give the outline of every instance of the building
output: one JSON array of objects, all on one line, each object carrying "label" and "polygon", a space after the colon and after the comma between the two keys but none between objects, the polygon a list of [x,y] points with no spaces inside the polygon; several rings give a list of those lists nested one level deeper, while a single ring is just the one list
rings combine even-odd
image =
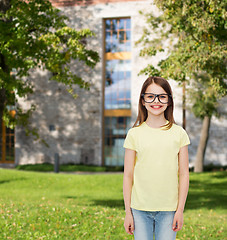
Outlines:
[{"label": "building", "polygon": [[[150,1],[130,0],[125,1],[117,0],[51,0],[53,5],[60,8],[63,13],[68,16],[70,20],[69,25],[75,29],[88,28],[95,32],[96,36],[88,41],[88,46],[99,52],[101,59],[94,70],[89,69],[77,62],[72,63],[72,67],[85,79],[90,81],[92,85],[89,92],[74,86],[79,98],[74,99],[69,95],[64,86],[55,82],[48,81],[51,73],[38,70],[32,73],[30,79],[35,87],[35,93],[27,99],[21,99],[20,103],[25,109],[34,103],[38,106],[31,119],[32,125],[39,129],[40,137],[48,143],[48,147],[26,136],[25,131],[17,126],[15,131],[1,127],[1,163],[30,164],[48,162],[53,163],[55,153],[59,154],[61,163],[77,163],[100,165],[123,166],[124,150],[122,146],[127,131],[135,122],[140,89],[146,77],[137,75],[141,69],[147,65],[150,60],[156,63],[164,56],[162,55],[154,59],[146,59],[139,57],[140,47],[134,44],[142,34],[145,20],[138,11],[152,11],[159,15],[158,9]],[[210,136],[205,158],[205,164],[213,163],[219,165],[227,165],[227,135],[225,134],[227,126],[227,120],[213,118],[211,123]],[[188,109],[187,114],[187,131],[191,140],[191,145],[189,146],[190,164],[193,165],[199,140],[201,121],[194,118]],[[180,125],[182,124],[182,90],[172,79],[170,83],[174,93],[175,109],[174,114],[176,122]]]}]

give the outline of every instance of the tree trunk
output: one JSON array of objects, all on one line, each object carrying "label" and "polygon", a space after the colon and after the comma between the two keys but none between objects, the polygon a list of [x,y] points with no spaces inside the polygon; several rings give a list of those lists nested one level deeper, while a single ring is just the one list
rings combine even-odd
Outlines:
[{"label": "tree trunk", "polygon": [[[2,120],[3,114],[4,108],[5,110],[6,100],[6,91],[4,87],[0,86],[0,119]],[[0,52],[0,65],[1,69],[5,72],[7,72],[7,66],[5,64],[4,57]]]},{"label": "tree trunk", "polygon": [[211,117],[207,116],[205,116],[203,120],[202,128],[201,132],[199,145],[197,151],[196,159],[194,168],[194,172],[203,172],[204,159],[207,143],[209,136],[209,132]]},{"label": "tree trunk", "polygon": [[[5,87],[0,86],[0,118],[2,121],[3,112],[5,107],[6,101],[6,92],[4,88]],[[9,9],[11,5],[10,6],[11,1],[9,0],[0,0],[0,12],[4,13]],[[0,66],[3,71],[7,73],[9,72],[8,69],[8,68],[5,63],[5,59],[3,54],[0,51]],[[7,21],[6,19],[2,18],[1,17],[0,21]]]},{"label": "tree trunk", "polygon": [[182,123],[183,122],[182,126],[186,131],[186,84],[184,80],[183,84],[182,93],[183,97],[182,95],[182,119],[183,117],[182,121],[183,119]]},{"label": "tree trunk", "polygon": [[5,108],[6,99],[5,90],[3,87],[1,90],[0,88],[0,119],[2,120],[4,108]]},{"label": "tree trunk", "polygon": [[[2,120],[3,114],[4,108],[5,110],[6,102],[6,91],[4,87],[0,86],[0,119]],[[8,69],[5,63],[5,61],[4,57],[0,52],[0,66],[3,71],[3,72],[8,73]]]}]

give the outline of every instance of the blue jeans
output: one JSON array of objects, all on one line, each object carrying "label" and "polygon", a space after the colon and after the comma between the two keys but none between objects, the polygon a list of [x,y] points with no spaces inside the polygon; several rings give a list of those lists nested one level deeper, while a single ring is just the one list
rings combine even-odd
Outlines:
[{"label": "blue jeans", "polygon": [[172,225],[174,217],[176,211],[144,211],[138,210],[131,208],[133,216],[135,229],[134,230],[134,236],[135,240],[153,240],[153,233],[155,236],[155,240],[175,240],[176,238],[176,234],[177,233],[172,230]]}]

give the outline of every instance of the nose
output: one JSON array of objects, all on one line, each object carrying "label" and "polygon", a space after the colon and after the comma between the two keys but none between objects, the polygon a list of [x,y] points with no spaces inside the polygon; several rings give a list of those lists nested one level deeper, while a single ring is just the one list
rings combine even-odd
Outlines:
[{"label": "nose", "polygon": [[154,103],[159,103],[158,96],[155,96]]}]

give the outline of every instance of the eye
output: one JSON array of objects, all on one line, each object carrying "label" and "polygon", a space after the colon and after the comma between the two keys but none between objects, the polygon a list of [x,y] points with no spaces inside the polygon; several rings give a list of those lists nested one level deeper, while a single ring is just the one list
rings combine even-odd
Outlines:
[{"label": "eye", "polygon": [[162,99],[166,99],[167,97],[167,95],[160,95],[159,97]]}]

